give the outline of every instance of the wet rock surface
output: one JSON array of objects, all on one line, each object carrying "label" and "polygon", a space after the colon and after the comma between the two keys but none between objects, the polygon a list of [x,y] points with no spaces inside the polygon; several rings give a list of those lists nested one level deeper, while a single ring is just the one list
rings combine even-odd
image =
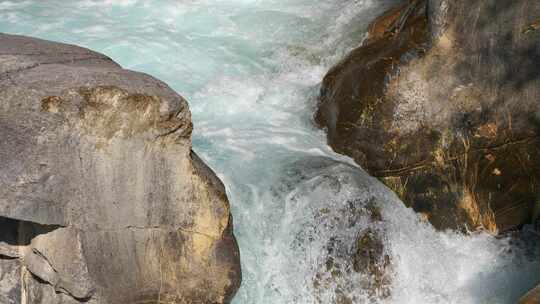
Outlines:
[{"label": "wet rock surface", "polygon": [[396,192],[407,205],[424,214],[437,229],[486,229],[493,232],[509,230],[531,222],[538,197],[540,154],[540,109],[538,102],[540,94],[540,34],[536,26],[540,13],[540,3],[535,1],[518,1],[412,0],[388,12],[374,21],[364,45],[354,50],[325,76],[315,121],[328,130],[328,141],[336,151],[350,156],[371,174],[377,177]]},{"label": "wet rock surface", "polygon": [[241,280],[238,249],[232,230],[232,222],[224,187],[217,177],[191,150],[191,119],[187,102],[163,83],[147,75],[123,69],[107,57],[83,48],[20,36],[0,34],[0,180],[0,303],[228,303],[238,288]]}]

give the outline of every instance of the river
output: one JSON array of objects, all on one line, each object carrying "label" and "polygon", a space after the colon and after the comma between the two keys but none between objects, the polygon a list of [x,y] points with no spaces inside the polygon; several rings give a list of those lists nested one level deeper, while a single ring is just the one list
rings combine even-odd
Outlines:
[{"label": "river", "polygon": [[[400,202],[396,196],[347,158],[334,153],[327,145],[324,131],[316,128],[312,121],[319,84],[328,69],[362,41],[368,22],[396,1],[354,0],[156,0],[0,1],[0,32],[26,35],[84,46],[106,54],[126,68],[148,73],[166,82],[189,101],[194,123],[193,148],[217,173],[226,185],[234,219],[234,227],[241,251],[243,282],[233,304],[383,303],[446,304],[511,303],[540,280],[540,249],[531,236],[522,239],[498,238],[481,232],[466,236],[451,232],[438,232]],[[368,230],[377,234],[391,265],[383,269],[389,295],[374,289],[365,273],[355,271],[352,258],[357,247],[357,237]],[[381,214],[381,221],[372,221],[365,211],[374,205]]]}]

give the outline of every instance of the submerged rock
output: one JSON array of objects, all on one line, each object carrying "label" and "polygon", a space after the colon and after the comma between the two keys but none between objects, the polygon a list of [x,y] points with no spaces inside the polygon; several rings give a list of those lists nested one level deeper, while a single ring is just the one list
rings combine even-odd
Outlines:
[{"label": "submerged rock", "polygon": [[229,205],[223,185],[211,170],[191,150],[191,136],[192,124],[187,102],[165,84],[147,75],[123,69],[109,58],[83,48],[19,36],[0,34],[0,213],[0,303],[228,303],[239,286],[241,278],[238,248],[233,234]]},{"label": "submerged rock", "polygon": [[336,151],[350,156],[371,174],[377,177],[396,192],[406,204],[425,215],[437,229],[486,229],[493,232],[507,230],[531,222],[540,179],[540,68],[540,33],[535,26],[540,15],[540,2],[523,0],[516,1],[412,0],[374,20],[365,44],[354,50],[324,77],[316,119],[318,124],[328,129],[328,141]]},{"label": "submerged rock", "polygon": [[[305,263],[298,265],[286,265],[286,271],[292,274],[294,282],[305,281],[303,300],[312,303],[376,303],[390,295],[392,269],[387,237],[387,219],[381,209],[382,204],[387,204],[383,196],[387,189],[360,169],[344,163],[322,157],[311,157],[287,165],[287,177],[282,181],[285,185],[279,192],[285,194],[283,200],[286,204],[287,216],[294,219],[294,224],[286,228],[291,237],[291,251]],[[295,277],[295,273],[304,276],[304,278]]]}]

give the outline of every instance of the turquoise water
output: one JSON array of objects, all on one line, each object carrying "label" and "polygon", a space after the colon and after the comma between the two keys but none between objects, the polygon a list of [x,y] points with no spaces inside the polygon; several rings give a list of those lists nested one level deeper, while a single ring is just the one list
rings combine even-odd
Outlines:
[{"label": "turquoise water", "polygon": [[[0,31],[27,35],[85,46],[106,54],[126,68],[145,72],[165,81],[189,101],[195,126],[193,137],[194,150],[216,171],[227,187],[242,258],[243,284],[235,299],[234,304],[335,303],[342,297],[356,303],[513,303],[521,294],[540,280],[540,264],[537,252],[522,243],[523,249],[510,250],[509,239],[497,239],[485,233],[463,236],[448,232],[436,232],[379,183],[367,175],[347,158],[334,154],[326,144],[324,132],[313,127],[311,118],[315,108],[318,85],[327,70],[349,50],[361,42],[368,22],[393,1],[360,0],[312,1],[298,0],[221,0],[145,1],[141,0],[27,1],[0,1]],[[384,298],[369,291],[364,282],[370,278],[349,270],[356,237],[368,228],[380,234],[392,266],[386,270],[390,282],[391,297]],[[351,213],[349,208],[361,209],[374,200],[381,210],[383,223],[371,223],[364,215]],[[330,257],[345,270],[338,276],[331,276],[324,270]],[[314,284],[316,276],[324,284]]]}]

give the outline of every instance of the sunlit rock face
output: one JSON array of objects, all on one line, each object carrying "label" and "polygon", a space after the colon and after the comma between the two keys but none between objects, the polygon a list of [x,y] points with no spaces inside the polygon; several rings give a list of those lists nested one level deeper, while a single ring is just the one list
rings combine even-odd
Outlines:
[{"label": "sunlit rock face", "polygon": [[540,13],[540,1],[421,1],[413,0],[387,12],[372,23],[369,36],[362,46],[354,50],[327,74],[323,83],[316,119],[320,125],[328,128],[328,142],[337,151],[348,155],[395,191],[405,203],[425,215],[436,228],[471,229],[483,228],[493,232],[511,229],[532,221],[535,202],[538,198],[540,155],[540,109],[538,102],[540,95],[540,76],[538,70],[540,62],[540,32],[537,26]]},{"label": "sunlit rock face", "polygon": [[240,285],[239,253],[233,234],[228,202],[223,185],[210,169],[191,151],[191,117],[186,101],[163,83],[145,74],[125,70],[105,56],[82,48],[19,36],[0,34],[0,219],[0,303],[228,303]]}]

